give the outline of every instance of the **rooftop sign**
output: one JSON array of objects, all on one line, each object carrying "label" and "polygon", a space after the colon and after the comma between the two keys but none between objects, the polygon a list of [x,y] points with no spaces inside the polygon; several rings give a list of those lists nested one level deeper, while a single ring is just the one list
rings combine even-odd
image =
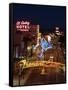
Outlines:
[{"label": "rooftop sign", "polygon": [[29,30],[30,26],[29,28],[30,22],[26,21],[17,21],[16,23],[16,27],[17,31],[29,31]]}]

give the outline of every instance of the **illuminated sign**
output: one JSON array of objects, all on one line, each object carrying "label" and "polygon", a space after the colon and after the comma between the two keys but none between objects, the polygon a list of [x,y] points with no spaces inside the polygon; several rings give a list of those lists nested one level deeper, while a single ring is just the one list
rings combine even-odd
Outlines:
[{"label": "illuminated sign", "polygon": [[16,27],[17,31],[29,31],[30,26],[29,28],[29,26],[30,22],[26,21],[17,21],[16,23]]},{"label": "illuminated sign", "polygon": [[19,62],[19,66],[20,64],[22,68],[26,68],[35,67],[52,67],[57,68],[55,67],[61,68],[65,68],[65,65],[61,63],[57,62],[49,61],[51,60],[45,61],[34,61],[30,62],[25,60],[23,60]]}]

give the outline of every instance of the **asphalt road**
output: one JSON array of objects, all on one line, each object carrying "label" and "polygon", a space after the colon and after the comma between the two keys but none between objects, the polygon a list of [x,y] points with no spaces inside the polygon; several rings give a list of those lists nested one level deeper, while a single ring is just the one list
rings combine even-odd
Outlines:
[{"label": "asphalt road", "polygon": [[45,68],[39,67],[35,67],[33,68],[29,68],[25,71],[24,69],[24,72],[27,72],[25,73],[22,72],[22,76],[21,74],[20,78],[18,77],[14,79],[14,86],[25,85],[25,86],[28,85],[43,85],[54,84],[58,84],[65,83],[66,79],[65,76],[65,72],[64,72],[61,70],[57,70],[54,68]]},{"label": "asphalt road", "polygon": [[65,83],[65,73],[62,71],[57,71],[59,72],[55,71],[56,70],[51,68],[49,69],[45,69],[43,75],[42,73],[42,69],[38,67],[39,68],[32,68],[31,73],[29,76],[29,77],[26,81],[24,85],[34,85],[38,84],[36,85],[43,84],[43,85],[50,84],[54,84]]}]

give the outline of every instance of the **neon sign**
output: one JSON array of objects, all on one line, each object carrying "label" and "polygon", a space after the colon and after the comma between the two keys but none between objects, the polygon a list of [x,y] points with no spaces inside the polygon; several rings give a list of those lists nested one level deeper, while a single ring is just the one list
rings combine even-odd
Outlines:
[{"label": "neon sign", "polygon": [[29,28],[30,22],[26,21],[17,21],[16,23],[16,27],[17,31],[29,31],[29,30],[30,26]]}]

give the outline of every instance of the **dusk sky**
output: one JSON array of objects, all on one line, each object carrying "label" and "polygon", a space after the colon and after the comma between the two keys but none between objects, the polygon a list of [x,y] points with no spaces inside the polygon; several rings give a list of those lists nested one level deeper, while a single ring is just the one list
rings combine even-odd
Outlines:
[{"label": "dusk sky", "polygon": [[24,20],[25,22],[25,20],[29,21],[33,24],[39,24],[42,31],[46,30],[47,29],[51,29],[56,26],[60,26],[59,27],[64,29],[65,31],[66,23],[66,7],[62,6],[62,7],[53,6],[41,5],[40,6],[38,5],[39,6],[35,5],[19,4],[12,4],[14,5],[13,8],[14,23],[16,23],[16,21],[21,20],[21,21]]}]

